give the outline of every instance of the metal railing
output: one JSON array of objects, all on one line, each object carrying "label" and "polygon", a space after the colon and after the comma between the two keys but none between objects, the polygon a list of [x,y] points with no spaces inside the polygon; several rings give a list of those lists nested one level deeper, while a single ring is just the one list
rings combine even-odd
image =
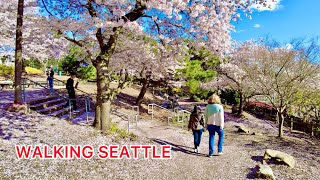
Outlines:
[{"label": "metal railing", "polygon": [[[168,115],[167,120],[168,126],[170,123],[170,119],[177,118],[177,122],[182,123],[182,129],[184,128],[184,124],[186,121],[187,123],[190,116],[191,112],[190,112],[186,110],[179,110],[179,108],[177,108],[173,109],[173,111],[170,109],[165,108],[156,104],[152,103],[153,104],[148,104],[148,114],[151,114],[152,117],[151,117],[153,121],[154,115],[154,107],[155,107],[166,110],[167,112],[174,113],[174,115],[173,116],[169,116]],[[180,118],[181,115],[181,120]]]},{"label": "metal railing", "polygon": [[[85,103],[86,117],[86,121],[88,125],[89,123],[89,119],[90,103],[90,94],[77,88],[74,88],[78,91],[81,92],[86,95],[85,98]],[[63,81],[56,78],[53,78],[53,79],[62,83],[65,85],[66,85],[66,82]],[[69,99],[69,105],[70,103],[71,99],[70,101]]]},{"label": "metal railing", "polygon": [[[31,82],[35,84],[33,85],[37,85],[47,90],[50,90],[47,86],[43,86],[42,84],[32,80],[28,78],[22,78],[22,90],[23,102],[26,103],[26,89],[25,91],[26,80],[27,80]],[[55,92],[52,93],[68,101],[69,103],[69,119],[73,118],[72,117],[72,105],[71,101],[77,99],[72,99]],[[87,124],[89,124],[89,120],[90,102],[90,97],[86,97],[85,99],[85,103],[86,117]]]},{"label": "metal railing", "polygon": [[[192,113],[186,110],[179,110],[176,115],[177,119],[177,123],[178,122],[182,123],[182,130],[184,127],[184,122],[187,122],[189,119],[191,114]],[[188,117],[186,117],[187,121],[185,121],[185,114],[188,114],[186,116]],[[181,120],[180,122],[180,113],[182,115]]]},{"label": "metal railing", "polygon": [[[166,112],[175,113],[175,108],[173,112],[171,109],[168,109],[159,105],[152,103],[153,104],[148,104],[148,114],[151,114],[152,121],[154,117],[154,107],[155,107],[168,111]],[[172,119],[175,115],[173,116],[168,116],[167,119],[168,125],[171,118]]]},{"label": "metal railing", "polygon": [[[76,90],[85,94],[88,96],[90,96],[90,94],[77,88],[75,88]],[[66,82],[63,81],[55,78],[52,78],[55,80],[61,82],[65,85],[66,85]]]},{"label": "metal railing", "polygon": [[[127,120],[128,120],[128,124],[127,127],[128,133],[130,132],[130,128],[132,128],[132,126],[130,126],[130,123],[132,119],[134,120],[135,126],[136,128],[137,126],[137,119],[138,121],[137,115],[133,114],[129,114],[121,111],[116,110],[118,109],[113,109],[112,108],[111,113],[117,112],[116,113],[126,116]],[[132,117],[133,117],[135,118],[131,118]]]}]

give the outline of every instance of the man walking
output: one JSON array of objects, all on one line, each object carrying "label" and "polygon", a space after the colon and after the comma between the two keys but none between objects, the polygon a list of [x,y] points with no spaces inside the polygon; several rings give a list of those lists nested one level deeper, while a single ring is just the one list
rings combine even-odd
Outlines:
[{"label": "man walking", "polygon": [[[65,107],[68,107],[69,105],[70,100],[73,107],[73,112],[76,113],[80,111],[77,110],[76,99],[76,98],[74,86],[74,78],[77,76],[73,73],[70,73],[71,76],[70,77],[67,81],[66,88],[68,92],[69,98],[68,102],[66,103]],[[77,87],[78,82],[77,82],[75,87]]]},{"label": "man walking", "polygon": [[54,92],[53,88],[53,84],[54,72],[52,66],[53,65],[50,65],[47,71],[47,78],[49,85],[50,89],[50,93],[52,96]]}]

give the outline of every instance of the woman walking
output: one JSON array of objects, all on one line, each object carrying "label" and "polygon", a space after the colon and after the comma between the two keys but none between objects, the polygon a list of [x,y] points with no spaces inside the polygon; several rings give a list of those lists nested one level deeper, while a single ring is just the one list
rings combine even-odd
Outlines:
[{"label": "woman walking", "polygon": [[222,149],[224,138],[224,111],[220,99],[218,95],[214,94],[209,98],[207,108],[206,106],[205,115],[205,123],[209,132],[209,157],[212,157],[214,153],[214,140],[216,131],[219,137],[218,144],[218,155],[222,155]]},{"label": "woman walking", "polygon": [[193,112],[191,113],[189,122],[188,126],[188,130],[192,129],[191,130],[193,131],[194,139],[194,152],[199,153],[199,147],[201,140],[202,133],[203,131],[204,123],[203,119],[201,115],[201,108],[196,105],[195,104]]}]

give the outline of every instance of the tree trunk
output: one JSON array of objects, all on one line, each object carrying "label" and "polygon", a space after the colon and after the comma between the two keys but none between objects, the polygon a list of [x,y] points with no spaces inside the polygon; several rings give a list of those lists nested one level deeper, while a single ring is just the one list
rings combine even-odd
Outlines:
[{"label": "tree trunk", "polygon": [[101,86],[99,78],[98,79],[99,75],[98,68],[96,68],[97,70],[96,69],[97,90],[96,104],[95,113],[95,117],[93,125],[96,129],[101,130],[101,123],[100,119],[101,115]]},{"label": "tree trunk", "polygon": [[150,79],[149,81],[149,78],[144,78],[143,80],[143,84],[140,92],[139,95],[136,100],[136,105],[140,106],[144,97],[145,93],[146,94]]},{"label": "tree trunk", "polygon": [[283,135],[283,129],[284,117],[281,111],[280,113],[278,110],[278,114],[279,126],[279,132],[278,137],[282,137]]},{"label": "tree trunk", "polygon": [[243,114],[243,101],[244,97],[243,99],[243,94],[240,90],[239,92],[240,100],[239,107],[237,115],[240,116]]},{"label": "tree trunk", "polygon": [[15,90],[15,96],[14,103],[18,104],[22,104],[23,103],[22,98],[22,88],[21,84],[22,72],[22,35],[23,15],[23,10],[24,0],[19,0],[18,3],[17,25],[16,28],[16,40],[15,59],[15,84],[14,82]]},{"label": "tree trunk", "polygon": [[103,134],[107,134],[109,129],[110,129],[111,123],[110,115],[111,111],[110,112],[111,108],[111,100],[107,99],[108,100],[103,101],[101,105],[101,114],[100,118],[101,124],[101,130]]},{"label": "tree trunk", "polygon": [[110,79],[104,74],[108,74],[108,70],[107,63],[109,59],[108,57],[105,57],[103,62],[100,57],[98,57],[98,61],[96,69],[97,71],[97,102],[96,109],[95,118],[93,126],[104,134],[106,134],[110,128],[111,122],[110,116],[111,110],[111,101],[113,98],[112,92],[110,89]]}]

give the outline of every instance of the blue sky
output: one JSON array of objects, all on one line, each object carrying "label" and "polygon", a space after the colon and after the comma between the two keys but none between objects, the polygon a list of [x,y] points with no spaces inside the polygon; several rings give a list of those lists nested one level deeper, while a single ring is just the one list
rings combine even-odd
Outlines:
[{"label": "blue sky", "polygon": [[320,0],[277,0],[280,2],[276,2],[273,10],[269,10],[261,11],[255,10],[252,14],[252,21],[248,18],[241,14],[241,20],[231,23],[236,27],[237,32],[231,32],[232,39],[239,41],[245,41],[251,39],[257,39],[260,37],[264,37],[268,36],[275,40],[282,42],[288,42],[294,38],[309,37],[320,36]]}]

